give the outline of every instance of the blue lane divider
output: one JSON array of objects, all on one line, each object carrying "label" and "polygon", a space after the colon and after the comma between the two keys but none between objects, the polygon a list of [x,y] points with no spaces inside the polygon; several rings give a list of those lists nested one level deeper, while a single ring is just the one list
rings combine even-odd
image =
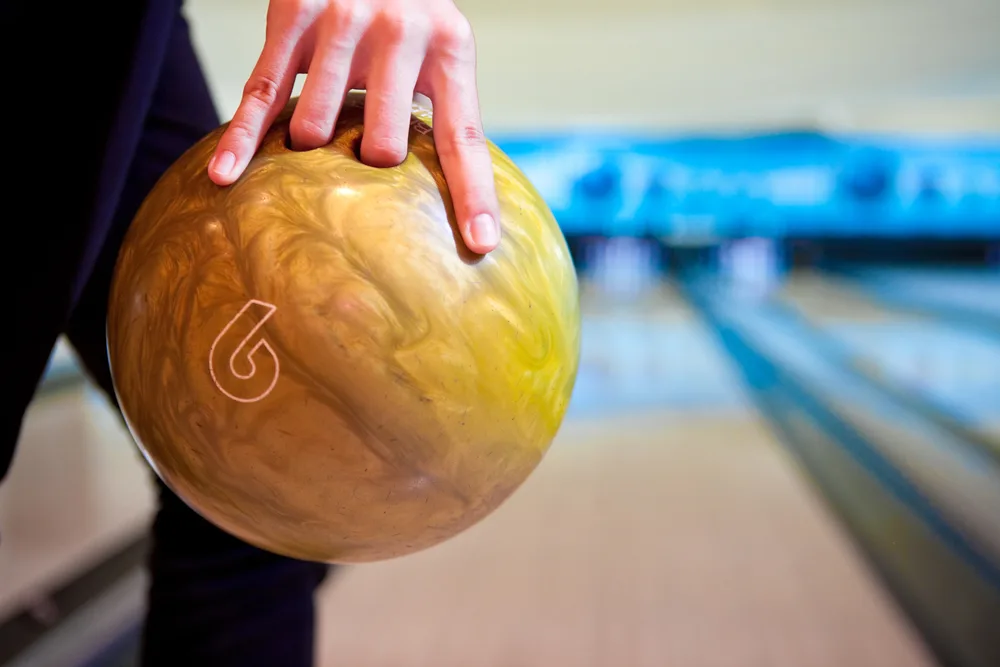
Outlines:
[{"label": "blue lane divider", "polygon": [[955,529],[930,501],[862,435],[835,415],[790,373],[755,348],[738,329],[730,325],[719,315],[711,298],[703,294],[695,286],[687,285],[689,298],[711,324],[725,348],[739,364],[753,390],[762,391],[777,387],[787,395],[846,451],[849,455],[937,535],[941,541],[989,586],[1000,592],[1000,567]]}]

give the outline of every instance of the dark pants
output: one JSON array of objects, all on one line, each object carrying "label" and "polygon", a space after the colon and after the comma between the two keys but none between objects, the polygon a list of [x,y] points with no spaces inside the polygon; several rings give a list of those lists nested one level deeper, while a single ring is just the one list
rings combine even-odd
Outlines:
[{"label": "dark pants", "polygon": [[[286,559],[251,547],[203,520],[158,481],[160,505],[153,525],[153,547],[149,564],[151,583],[143,652],[143,665],[171,667],[228,666],[304,667],[313,663],[314,617],[313,593],[328,571],[325,566]],[[80,288],[79,274],[67,270],[63,292],[80,293],[69,313],[41,312],[52,303],[37,302],[38,318],[68,322],[63,328],[90,376],[114,400],[107,358],[105,333],[106,307],[113,267],[121,239],[138,206],[164,170],[196,141],[220,124],[205,81],[191,45],[187,26],[179,14],[175,17],[153,98],[110,226],[93,269]],[[73,237],[52,232],[50,242],[53,254],[63,251],[57,245]],[[46,276],[50,288],[54,275],[50,270]],[[10,457],[0,456],[0,464]]]}]

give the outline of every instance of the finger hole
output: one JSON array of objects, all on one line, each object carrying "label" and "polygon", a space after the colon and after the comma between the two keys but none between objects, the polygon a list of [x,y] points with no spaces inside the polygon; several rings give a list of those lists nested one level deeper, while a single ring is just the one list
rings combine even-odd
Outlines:
[{"label": "finger hole", "polygon": [[361,155],[363,136],[362,127],[354,128],[344,128],[339,136],[335,126],[334,134],[330,141],[316,148],[305,149],[294,147],[291,135],[287,127],[282,130],[281,144],[288,151],[303,153],[326,148],[331,148],[351,157],[364,165]]},{"label": "finger hole", "polygon": [[359,162],[363,162],[361,155],[363,139],[363,132],[359,132],[351,138],[348,145],[348,149],[356,160]]}]

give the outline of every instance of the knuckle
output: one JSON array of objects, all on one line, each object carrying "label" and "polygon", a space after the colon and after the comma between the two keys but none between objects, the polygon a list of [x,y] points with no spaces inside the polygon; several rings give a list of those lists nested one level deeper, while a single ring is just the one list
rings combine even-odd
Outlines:
[{"label": "knuckle", "polygon": [[307,10],[309,4],[309,0],[278,0],[268,4],[269,13],[276,14],[280,17],[288,17],[294,19],[298,17]]},{"label": "knuckle", "polygon": [[470,149],[481,149],[485,147],[486,143],[485,135],[481,127],[474,123],[462,123],[446,134],[443,148],[445,152],[455,152]]},{"label": "knuckle", "polygon": [[408,36],[409,31],[408,20],[405,16],[383,13],[379,17],[376,23],[379,32],[382,39],[393,44],[398,44],[404,42]]},{"label": "knuckle", "polygon": [[461,14],[456,15],[438,24],[435,37],[438,46],[443,53],[455,57],[463,58],[469,56],[475,49],[475,39],[471,24],[465,16]]},{"label": "knuckle", "polygon": [[300,15],[314,15],[318,9],[322,7],[324,3],[318,0],[286,0],[291,10]]},{"label": "knuckle", "polygon": [[391,43],[396,44],[404,43],[409,40],[424,37],[429,31],[428,21],[422,15],[410,14],[382,13],[378,21],[378,27],[384,38]]},{"label": "knuckle", "polygon": [[237,113],[230,122],[226,133],[231,138],[240,141],[253,137],[253,123],[249,114],[243,113]]},{"label": "knuckle", "polygon": [[315,0],[282,0],[279,2],[273,2],[269,3],[269,16],[273,14],[280,22],[286,22],[293,26],[309,21],[323,5]]},{"label": "knuckle", "polygon": [[290,37],[299,37],[313,25],[317,19],[327,7],[327,3],[323,0],[271,0],[268,4],[266,27],[266,37],[276,39],[286,39]]},{"label": "knuckle", "polygon": [[226,132],[227,138],[231,143],[241,145],[247,141],[254,138],[254,132],[247,118],[241,116],[233,119],[229,125]]},{"label": "knuckle", "polygon": [[330,20],[335,31],[343,33],[353,33],[360,29],[368,23],[369,19],[367,10],[363,3],[348,3],[331,3],[329,11]]},{"label": "knuckle", "polygon": [[266,106],[272,106],[277,102],[279,91],[279,84],[277,78],[265,73],[258,73],[251,76],[244,88],[244,96],[254,99]]},{"label": "knuckle", "polygon": [[269,3],[269,9],[283,13],[294,14],[304,11],[312,2],[312,0],[276,0],[276,1]]}]

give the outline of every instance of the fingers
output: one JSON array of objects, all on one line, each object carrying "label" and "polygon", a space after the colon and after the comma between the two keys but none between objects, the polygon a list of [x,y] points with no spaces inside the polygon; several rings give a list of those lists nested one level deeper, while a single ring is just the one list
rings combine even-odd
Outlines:
[{"label": "fingers", "polygon": [[361,160],[370,166],[387,167],[399,165],[406,157],[408,149],[409,128],[413,94],[425,55],[429,29],[420,21],[395,19],[381,28],[382,45],[369,72],[365,105],[364,130],[360,152]]},{"label": "fingers", "polygon": [[434,138],[464,242],[473,252],[488,253],[500,242],[499,210],[491,158],[483,132],[476,83],[475,43],[469,23],[450,2],[406,0],[349,0],[311,3],[273,1],[269,8],[269,30],[261,56],[245,88],[241,104],[219,142],[208,169],[213,182],[225,187],[239,178],[257,150],[263,136],[288,101],[300,66],[308,65],[306,81],[288,129],[293,149],[316,149],[331,141],[346,91],[361,82],[367,91],[360,158],[373,167],[390,167],[400,164],[407,156],[412,99],[417,88],[431,96],[434,109]]},{"label": "fingers", "polygon": [[244,89],[242,101],[228,127],[221,138],[209,165],[209,176],[217,185],[229,185],[240,176],[259,146],[262,135],[269,127],[290,97],[298,69],[293,58],[294,42],[290,40],[276,41],[266,43],[259,60]]},{"label": "fingers", "polygon": [[328,23],[329,29],[321,31],[295,111],[290,122],[290,134],[293,150],[311,150],[327,144],[332,138],[341,107],[349,86],[353,59],[356,45],[365,27],[365,18],[361,13],[344,11],[338,14]]},{"label": "fingers", "polygon": [[430,79],[432,100],[434,107],[434,136],[437,150],[451,193],[458,224],[467,246],[474,252],[485,254],[493,250],[500,242],[499,212],[492,161],[483,131],[476,85],[474,47],[470,31],[461,25],[457,31],[441,40],[442,49],[435,58]]}]

